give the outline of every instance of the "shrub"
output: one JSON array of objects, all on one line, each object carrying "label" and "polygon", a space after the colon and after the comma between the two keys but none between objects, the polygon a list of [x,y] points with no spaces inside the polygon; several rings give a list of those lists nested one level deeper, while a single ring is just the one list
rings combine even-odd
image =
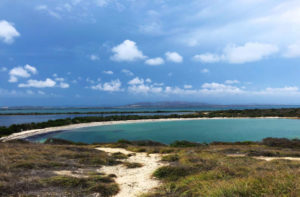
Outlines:
[{"label": "shrub", "polygon": [[179,160],[179,156],[175,154],[171,155],[167,155],[162,157],[162,161],[174,162]]},{"label": "shrub", "polygon": [[194,142],[191,142],[184,140],[180,141],[176,141],[170,144],[171,147],[192,147],[203,146],[202,144]]},{"label": "shrub", "polygon": [[87,187],[88,184],[86,179],[82,178],[71,177],[67,176],[53,176],[55,177],[51,177],[43,180],[41,181],[47,185],[56,186],[54,187],[72,188],[76,187],[80,188]]},{"label": "shrub", "polygon": [[244,141],[238,142],[240,141],[236,142],[224,142],[214,141],[216,142],[211,142],[210,145],[253,145],[257,144],[257,142],[249,141]]},{"label": "shrub", "polygon": [[146,148],[142,147],[130,147],[127,149],[133,152],[145,152],[148,150]]},{"label": "shrub", "polygon": [[280,156],[280,153],[278,152],[270,151],[254,150],[250,150],[248,154],[246,155],[251,156],[262,156],[271,157],[275,157]]},{"label": "shrub", "polygon": [[182,177],[189,175],[191,173],[192,169],[187,167],[177,166],[164,166],[159,168],[154,172],[153,176],[160,179],[164,179],[172,181],[174,181]]},{"label": "shrub", "polygon": [[117,143],[122,144],[126,144],[130,145],[133,143],[131,141],[123,139],[121,139],[117,141]]},{"label": "shrub", "polygon": [[271,138],[266,138],[262,140],[262,144],[266,145],[267,146],[275,147],[292,148],[300,148],[300,139],[292,139],[292,140],[285,138],[273,138],[269,137]]},{"label": "shrub", "polygon": [[119,191],[120,190],[117,184],[107,184],[99,183],[94,185],[89,188],[88,187],[88,191],[93,192],[101,193],[103,197],[104,196],[111,196],[116,195]]},{"label": "shrub", "polygon": [[133,162],[125,162],[122,164],[128,168],[139,168],[143,166],[141,163]]},{"label": "shrub", "polygon": [[85,143],[75,142],[67,140],[55,138],[48,138],[44,143],[44,144],[48,144],[63,145],[86,145]]},{"label": "shrub", "polygon": [[113,153],[112,156],[114,159],[127,159],[128,157],[128,156],[120,152],[115,152],[117,153]]}]

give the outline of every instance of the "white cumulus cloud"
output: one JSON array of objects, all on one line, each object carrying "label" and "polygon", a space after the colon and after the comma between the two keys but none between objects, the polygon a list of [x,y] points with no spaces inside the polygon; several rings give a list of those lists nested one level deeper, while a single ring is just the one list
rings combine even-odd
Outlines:
[{"label": "white cumulus cloud", "polygon": [[218,55],[210,53],[205,53],[203,54],[199,54],[194,56],[193,58],[195,61],[199,61],[205,63],[213,63],[218,62],[220,61],[220,57]]},{"label": "white cumulus cloud", "polygon": [[240,64],[248,62],[251,62],[258,61],[275,53],[279,51],[278,47],[274,45],[255,42],[247,42],[245,45],[241,46],[237,46],[233,45],[226,47],[224,51],[225,53],[225,57],[224,57],[229,63]]},{"label": "white cumulus cloud", "polygon": [[[128,91],[135,94],[140,94],[157,93],[161,93],[163,90],[163,88],[158,86],[159,85],[155,83],[151,85],[152,81],[150,78],[145,79],[137,77],[128,82],[129,86],[128,87]],[[146,85],[145,83],[146,81]]]},{"label": "white cumulus cloud", "polygon": [[27,83],[22,83],[18,85],[18,87],[25,88],[33,87],[34,88],[41,88],[54,87],[56,84],[57,83],[53,80],[49,78],[48,77],[45,81],[33,80],[28,80]]},{"label": "white cumulus cloud", "polygon": [[143,84],[144,83],[144,79],[137,77],[135,77],[135,78],[129,81],[128,84],[131,85]]},{"label": "white cumulus cloud", "polygon": [[212,82],[214,83],[205,83],[200,87],[202,87],[201,92],[201,93],[212,94],[221,93],[225,93],[236,94],[243,93],[243,90],[235,86],[229,85],[218,83]]},{"label": "white cumulus cloud", "polygon": [[125,40],[124,42],[119,45],[112,48],[112,52],[115,54],[112,56],[111,55],[111,59],[115,61],[133,61],[146,58],[146,56],[144,56],[142,51],[139,50],[134,41],[129,40]]},{"label": "white cumulus cloud", "polygon": [[27,64],[23,67],[15,67],[9,71],[9,77],[10,75],[9,82],[13,83],[18,81],[18,78],[28,78],[32,75],[30,74],[35,74],[37,73],[37,69],[34,67]]},{"label": "white cumulus cloud", "polygon": [[289,58],[300,57],[300,44],[292,44],[288,46],[286,51],[283,55],[284,57]]},{"label": "white cumulus cloud", "polygon": [[110,0],[95,0],[96,5],[100,7],[104,7],[107,6]]},{"label": "white cumulus cloud", "polygon": [[28,64],[27,63],[24,67],[25,69],[33,74],[37,74],[37,69],[34,67]]},{"label": "white cumulus cloud", "polygon": [[112,92],[122,91],[121,86],[122,84],[120,80],[118,78],[117,80],[113,80],[109,82],[106,82],[103,84],[100,83],[96,85],[91,87],[92,89],[97,90],[103,91]]},{"label": "white cumulus cloud", "polygon": [[113,75],[114,74],[113,71],[107,70],[109,71],[103,71],[103,73],[109,75]]},{"label": "white cumulus cloud", "polygon": [[254,92],[254,94],[265,95],[291,95],[300,94],[299,89],[297,86],[284,86],[286,87],[278,88],[270,88],[272,87],[264,88],[266,89],[260,91]]},{"label": "white cumulus cloud", "polygon": [[13,24],[5,20],[1,20],[0,23],[0,40],[1,40],[5,43],[9,44],[13,43],[15,38],[20,36],[20,34],[15,28]]},{"label": "white cumulus cloud", "polygon": [[192,87],[192,85],[184,85],[184,89],[191,89]]},{"label": "white cumulus cloud", "polygon": [[68,83],[62,82],[59,84],[59,87],[65,89],[70,87],[70,85]]},{"label": "white cumulus cloud", "polygon": [[278,52],[280,50],[279,49],[276,45],[263,43],[255,42],[248,42],[243,45],[239,46],[235,45],[229,45],[225,47],[222,54],[215,54],[209,53],[199,54],[194,56],[194,59],[202,62],[207,63],[226,62],[234,64],[241,64],[249,62],[253,62],[261,60],[265,58]]},{"label": "white cumulus cloud", "polygon": [[121,72],[128,76],[132,76],[135,74],[129,70],[126,69],[122,69]]},{"label": "white cumulus cloud", "polygon": [[183,60],[183,58],[179,53],[175,52],[166,52],[165,55],[166,55],[166,59],[169,61],[176,63],[181,63]]},{"label": "white cumulus cloud", "polygon": [[164,64],[164,60],[160,57],[158,57],[156,58],[147,59],[145,62],[145,64],[147,64],[153,66]]},{"label": "white cumulus cloud", "polygon": [[209,73],[210,72],[209,69],[205,68],[201,70],[201,73]]},{"label": "white cumulus cloud", "polygon": [[[57,19],[61,19],[61,15],[57,12],[51,9],[46,5],[39,5],[34,8],[37,10],[43,12],[45,12],[51,16],[57,18]],[[65,8],[68,7],[67,5]]]},{"label": "white cumulus cloud", "polygon": [[162,87],[157,87],[153,85],[139,84],[137,85],[132,85],[128,87],[128,91],[133,93],[136,94],[143,93],[141,94],[156,93],[160,93],[164,90],[163,89]]},{"label": "white cumulus cloud", "polygon": [[99,56],[95,55],[96,54],[92,54],[89,56],[90,60],[95,61],[100,59]]},{"label": "white cumulus cloud", "polygon": [[227,80],[226,79],[225,84],[237,84],[241,82],[237,80],[236,80]]}]

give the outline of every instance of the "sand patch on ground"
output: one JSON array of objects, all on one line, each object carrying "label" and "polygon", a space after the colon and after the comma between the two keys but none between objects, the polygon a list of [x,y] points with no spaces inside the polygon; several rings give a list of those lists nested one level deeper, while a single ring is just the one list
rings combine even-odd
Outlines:
[{"label": "sand patch on ground", "polygon": [[268,157],[261,156],[257,157],[254,157],[252,158],[264,160],[266,161],[279,160],[279,159],[284,160],[285,160],[300,161],[300,158],[298,157]]},{"label": "sand patch on ground", "polygon": [[104,166],[99,169],[99,172],[107,174],[114,174],[117,176],[115,180],[119,185],[121,191],[115,197],[132,197],[137,196],[143,193],[146,193],[159,186],[160,182],[155,178],[151,177],[154,171],[158,168],[168,164],[161,162],[161,158],[160,154],[151,154],[147,155],[147,153],[136,153],[119,148],[96,148],[96,149],[110,153],[115,153],[120,152],[124,154],[134,154],[123,161],[130,162],[135,162],[140,163],[143,165],[142,167],[129,169],[124,165],[110,166]]},{"label": "sand patch on ground", "polygon": [[[255,156],[257,157],[252,157],[252,158],[268,161],[277,160],[282,159],[280,160],[285,160],[300,161],[300,157],[271,157],[259,156]],[[248,155],[244,154],[227,154],[227,156],[232,157],[244,157]]]}]

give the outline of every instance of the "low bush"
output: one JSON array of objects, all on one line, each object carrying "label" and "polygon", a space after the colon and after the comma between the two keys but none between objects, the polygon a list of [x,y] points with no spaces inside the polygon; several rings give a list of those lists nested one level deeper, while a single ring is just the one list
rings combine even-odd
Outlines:
[{"label": "low bush", "polygon": [[176,166],[164,166],[159,168],[153,173],[154,178],[155,177],[161,179],[165,179],[171,181],[175,181],[180,178],[184,177],[190,174],[194,169],[188,168],[190,167]]},{"label": "low bush", "polygon": [[80,190],[85,193],[92,193],[96,192],[101,194],[101,196],[111,196],[116,194],[119,192],[119,188],[117,184],[113,183],[114,182],[110,177],[92,176],[88,178],[66,177],[68,176],[55,176],[42,180],[42,182],[46,188],[50,186],[68,189],[72,189],[76,188],[76,190]]},{"label": "low bush", "polygon": [[128,168],[139,168],[143,166],[141,163],[133,162],[123,162],[123,165],[127,167]]},{"label": "low bush", "polygon": [[203,146],[203,144],[194,142],[191,142],[184,140],[180,141],[176,141],[170,144],[171,147],[182,147],[180,148],[189,147],[196,147]]},{"label": "low bush", "polygon": [[300,146],[300,139],[292,139],[292,140],[285,138],[273,138],[269,137],[271,138],[266,138],[262,140],[262,144],[266,145],[267,146],[275,147],[290,148],[298,148],[299,150]]},{"label": "low bush", "polygon": [[75,142],[63,139],[53,138],[48,138],[44,143],[44,144],[48,144],[63,145],[86,145],[85,143]]},{"label": "low bush", "polygon": [[128,157],[128,156],[120,152],[115,152],[117,153],[113,153],[111,156],[115,159],[127,159]]},{"label": "low bush", "polygon": [[179,160],[179,156],[177,154],[173,154],[171,155],[167,155],[162,157],[162,161],[174,162]]}]

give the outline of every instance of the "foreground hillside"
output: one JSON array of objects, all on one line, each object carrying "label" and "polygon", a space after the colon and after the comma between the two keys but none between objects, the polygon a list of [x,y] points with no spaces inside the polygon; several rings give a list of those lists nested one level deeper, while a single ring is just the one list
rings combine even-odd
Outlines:
[{"label": "foreground hillside", "polygon": [[[183,141],[177,142],[167,146],[159,143],[148,141],[131,142],[123,140],[113,144],[103,144],[91,145],[77,144],[61,140],[51,139],[45,144],[36,144],[20,141],[0,143],[0,196],[113,196],[119,193],[124,188],[119,186],[117,174],[106,173],[105,169],[111,169],[115,166],[124,166],[128,168],[142,168],[144,161],[126,162],[135,155],[129,152],[155,154],[160,155],[163,164],[152,172],[152,179],[160,180],[160,184],[150,192],[141,195],[147,197],[170,196],[278,196],[300,196],[300,161],[294,160],[300,158],[300,145],[299,140],[273,139],[269,138],[260,143],[249,142],[237,143],[222,143],[200,144]],[[109,154],[102,150],[109,150],[114,148],[121,148],[128,151],[122,153],[118,151]],[[280,159],[287,156],[290,160]],[[276,158],[267,162],[266,159]]]}]

